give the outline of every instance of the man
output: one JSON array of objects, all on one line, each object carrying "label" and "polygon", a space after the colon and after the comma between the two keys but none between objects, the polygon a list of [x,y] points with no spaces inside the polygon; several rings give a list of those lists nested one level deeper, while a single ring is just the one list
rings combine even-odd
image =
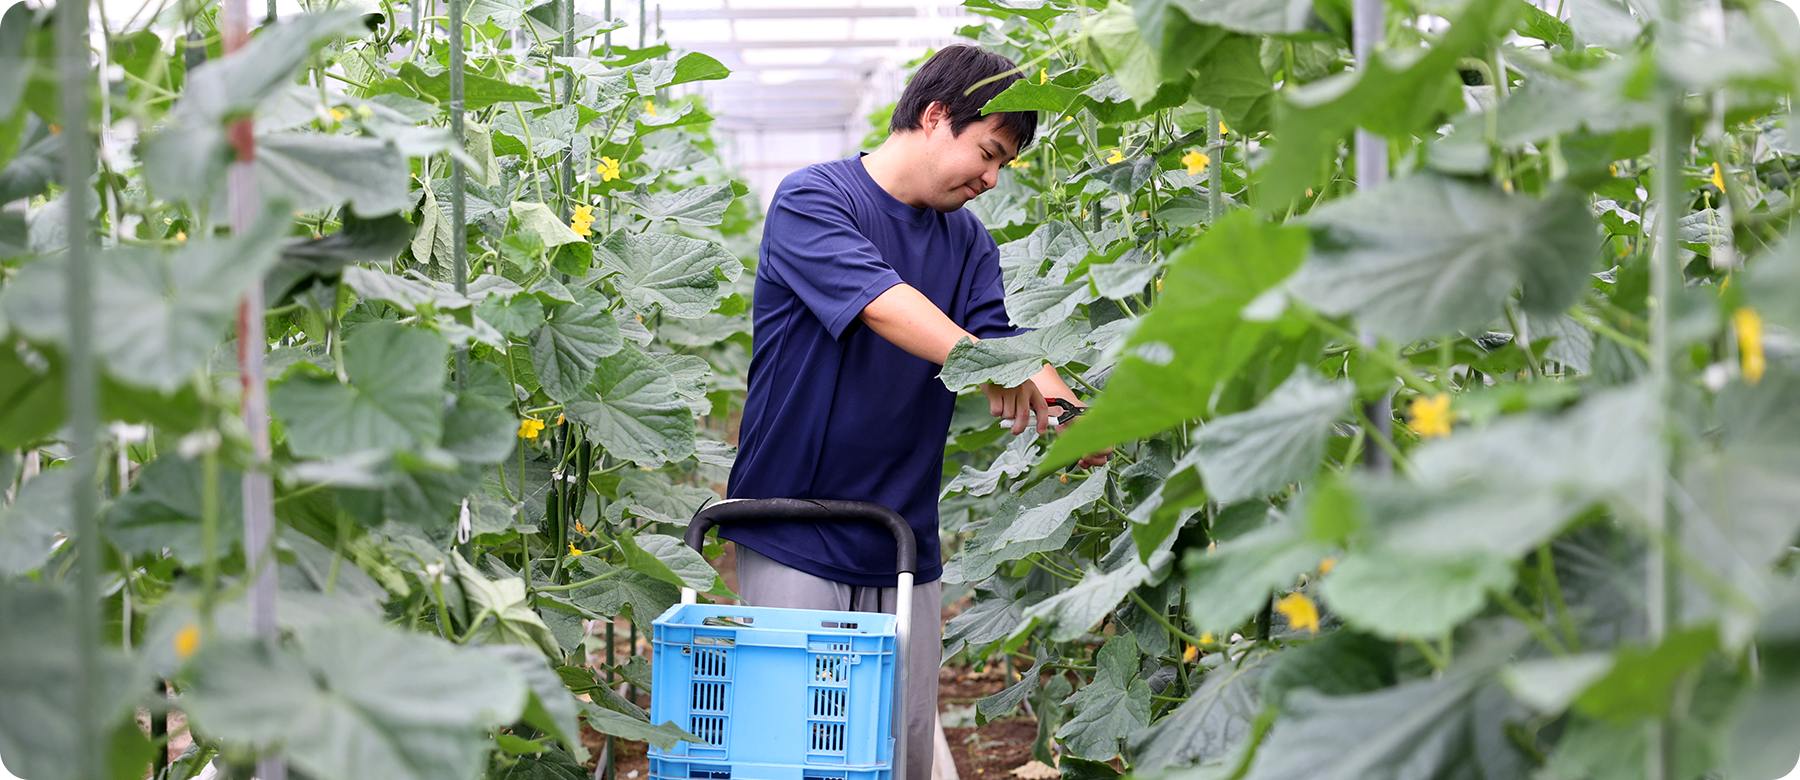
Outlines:
[{"label": "man", "polygon": [[[958,340],[1016,335],[1005,311],[997,245],[964,204],[996,185],[1000,167],[1015,158],[1036,132],[1035,112],[980,114],[983,105],[1019,78],[1011,60],[971,46],[952,46],[935,54],[916,73],[896,106],[887,141],[874,153],[807,167],[784,179],[772,201],[766,221],[755,290],[753,354],[739,449],[727,492],[733,498],[787,497],[867,501],[887,506],[905,517],[919,541],[907,714],[909,780],[927,780],[931,772],[940,642],[940,550],[937,507],[945,438],[956,401],[935,375]],[[738,543],[739,592],[751,605],[894,613],[895,547],[889,532],[873,525],[777,522],[721,529],[720,535]],[[993,414],[1011,421],[1011,433],[1021,434],[1035,418],[1039,434],[1047,428],[1046,396],[1075,399],[1054,368],[1047,366],[1033,379],[1016,387],[983,386]],[[1082,459],[1084,467],[1106,462],[1105,453]]]}]

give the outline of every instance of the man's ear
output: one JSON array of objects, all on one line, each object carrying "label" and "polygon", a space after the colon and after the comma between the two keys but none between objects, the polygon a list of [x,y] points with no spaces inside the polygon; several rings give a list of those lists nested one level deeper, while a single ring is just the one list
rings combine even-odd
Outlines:
[{"label": "man's ear", "polygon": [[920,115],[920,127],[928,133],[936,129],[938,125],[949,121],[947,109],[941,101],[931,101]]}]

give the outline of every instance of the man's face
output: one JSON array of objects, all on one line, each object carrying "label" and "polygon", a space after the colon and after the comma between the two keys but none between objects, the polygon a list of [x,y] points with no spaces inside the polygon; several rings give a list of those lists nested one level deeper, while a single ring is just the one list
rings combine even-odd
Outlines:
[{"label": "man's face", "polygon": [[996,186],[1000,168],[1017,156],[1017,145],[1010,135],[999,130],[999,116],[992,116],[966,126],[960,134],[953,133],[949,119],[941,114],[935,103],[924,118],[928,155],[923,171],[927,205],[940,212],[953,212],[980,194]]}]

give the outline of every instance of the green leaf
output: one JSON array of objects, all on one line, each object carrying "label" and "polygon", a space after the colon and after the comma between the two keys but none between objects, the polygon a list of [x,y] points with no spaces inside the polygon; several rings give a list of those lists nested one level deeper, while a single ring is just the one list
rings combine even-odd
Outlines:
[{"label": "green leaf", "polygon": [[1075,312],[1078,306],[1091,302],[1097,298],[1086,280],[1082,280],[1060,285],[1046,284],[1008,293],[1005,298],[1006,310],[1013,323],[1024,328],[1048,328],[1068,320]]},{"label": "green leaf", "polygon": [[1307,368],[1296,371],[1254,409],[1214,420],[1201,429],[1192,455],[1213,499],[1227,504],[1280,491],[1287,484],[1308,479],[1318,468],[1335,421],[1346,414],[1356,390],[1352,382],[1327,382]]},{"label": "green leaf", "polygon": [[[979,582],[992,576],[998,565],[1022,558],[1032,553],[1061,548],[1073,530],[1074,513],[1094,503],[1104,493],[1106,466],[1094,471],[1077,485],[1063,484],[1056,480],[1044,480],[1020,495],[1008,498],[994,514],[977,528],[970,528],[976,535],[964,543],[961,554],[952,560],[958,578],[950,581]],[[946,578],[950,577],[948,564]]]},{"label": "green leaf", "polygon": [[1031,694],[1037,691],[1041,683],[1039,673],[1050,659],[1041,647],[1035,661],[1029,669],[1020,675],[1016,682],[1011,682],[999,692],[979,699],[976,703],[978,725],[983,725],[987,722],[1011,713]]},{"label": "green leaf", "polygon": [[1151,579],[1155,570],[1168,568],[1174,557],[1165,551],[1152,557],[1149,566],[1133,555],[1122,565],[1109,573],[1090,568],[1076,584],[1025,609],[1022,622],[1013,632],[1014,637],[1030,632],[1034,625],[1041,623],[1046,627],[1049,638],[1056,642],[1070,642],[1082,636],[1123,601],[1131,591]]},{"label": "green leaf", "polygon": [[1144,316],[1107,384],[1107,391],[1096,398],[1092,409],[1060,436],[1040,468],[1062,465],[1116,443],[1148,435],[1203,414],[1217,384],[1233,375],[1248,356],[1230,349],[1232,342],[1256,343],[1269,328],[1268,324],[1242,322],[1238,312],[1257,296],[1293,271],[1299,264],[1306,247],[1306,232],[1295,228],[1262,224],[1254,215],[1240,211],[1223,220],[1196,241],[1182,248],[1171,261],[1160,303]]},{"label": "green leaf", "polygon": [[675,64],[675,71],[669,85],[683,84],[697,81],[725,79],[732,72],[716,59],[699,52],[689,52],[681,57]]},{"label": "green leaf", "polygon": [[559,674],[560,670],[552,668],[542,655],[530,648],[518,645],[487,645],[479,648],[512,665],[526,682],[532,696],[522,716],[527,723],[566,744],[580,737],[577,719],[577,701]]},{"label": "green leaf", "polygon": [[[609,617],[629,613],[641,624],[648,624],[679,601],[680,594],[676,586],[637,571],[629,569],[607,580],[571,591],[570,595],[575,604],[596,614]],[[593,556],[583,555],[575,559],[575,564],[590,577],[610,573],[617,568]]]},{"label": "green leaf", "polygon": [[1366,550],[1355,553],[1337,565],[1324,580],[1321,592],[1330,608],[1351,624],[1380,636],[1396,639],[1404,637],[1429,638],[1440,637],[1482,610],[1489,592],[1507,593],[1515,584],[1515,574],[1509,562],[1491,555],[1477,554],[1458,558],[1425,558],[1378,550]]},{"label": "green leaf", "polygon": [[644,534],[636,537],[625,533],[617,538],[625,556],[626,565],[633,569],[679,587],[687,587],[704,593],[722,585],[717,572],[702,556],[676,537],[660,534]]},{"label": "green leaf", "polygon": [[472,635],[496,644],[515,644],[534,647],[550,659],[560,660],[564,654],[548,627],[533,609],[528,599],[525,582],[520,578],[491,579],[463,559],[460,554],[453,554],[460,587],[468,605],[471,621],[482,615],[487,616],[471,628]]},{"label": "green leaf", "polygon": [[1515,697],[1542,713],[1553,715],[1562,713],[1576,698],[1609,672],[1614,666],[1613,655],[1606,653],[1588,653],[1573,656],[1530,659],[1513,664],[1502,671],[1502,680]]},{"label": "green leaf", "polygon": [[684,225],[701,226],[712,226],[720,224],[726,209],[736,197],[732,184],[694,186],[670,192],[652,193],[640,185],[634,192],[618,194],[619,199],[637,206],[638,213],[653,222],[668,219]]},{"label": "green leaf", "polygon": [[[1800,330],[1800,236],[1790,234],[1765,253],[1751,261],[1742,275],[1745,300],[1768,322],[1792,330]],[[1800,136],[1800,122],[1796,122],[1795,134]]]},{"label": "green leaf", "polygon": [[1196,24],[1211,25],[1239,32],[1253,34],[1289,34],[1309,31],[1309,20],[1313,15],[1313,0],[1172,0],[1170,5],[1178,9]]},{"label": "green leaf", "polygon": [[411,171],[406,158],[393,144],[364,137],[309,134],[270,134],[257,139],[256,159],[257,181],[261,197],[279,200],[296,209],[319,210],[349,203],[353,214],[362,217],[374,217],[406,209],[413,203],[408,191]]},{"label": "green leaf", "polygon": [[1654,646],[1635,644],[1623,646],[1615,651],[1611,668],[1574,700],[1574,709],[1590,716],[1617,724],[1632,723],[1663,716],[1669,712],[1674,688],[1680,678],[1706,660],[1719,643],[1718,632],[1709,625],[1672,633]]},{"label": "green leaf", "polygon": [[1086,329],[1077,321],[1063,321],[1049,327],[1010,337],[984,339],[978,342],[962,339],[952,349],[938,377],[951,391],[958,392],[986,383],[994,383],[1006,387],[1016,387],[1041,371],[1045,364],[1060,366],[1073,360],[1085,346]]},{"label": "green leaf", "polygon": [[1369,693],[1345,696],[1324,696],[1297,690],[1288,697],[1287,712],[1267,741],[1258,748],[1246,780],[1306,777],[1315,780],[1338,780],[1519,777],[1529,774],[1522,758],[1507,740],[1500,723],[1512,714],[1510,700],[1491,682],[1495,668],[1519,642],[1514,637],[1492,647],[1479,647],[1469,661],[1437,679],[1415,681]]},{"label": "green leaf", "polygon": [[431,333],[384,322],[362,326],[346,341],[344,362],[351,384],[298,374],[278,384],[271,394],[271,409],[287,427],[289,448],[300,457],[328,458],[366,450],[411,449],[437,445],[442,430],[444,366],[449,352],[443,341]]},{"label": "green leaf", "polygon": [[1418,50],[1401,47],[1377,54],[1356,72],[1337,75],[1287,91],[1277,107],[1275,128],[1276,146],[1271,160],[1256,172],[1265,184],[1259,199],[1269,211],[1283,208],[1309,188],[1318,184],[1327,160],[1335,156],[1339,142],[1358,126],[1388,137],[1408,136],[1436,126],[1445,111],[1461,109],[1458,59],[1480,51],[1503,30],[1518,4],[1507,0],[1473,0],[1463,5],[1450,27],[1422,56],[1414,56]]},{"label": "green leaf", "polygon": [[1355,631],[1338,630],[1313,641],[1290,647],[1276,658],[1262,684],[1262,701],[1270,705],[1282,706],[1291,692],[1304,689],[1331,696],[1358,694],[1387,688],[1396,682],[1396,645]]},{"label": "green leaf", "polygon": [[1200,685],[1182,704],[1147,729],[1131,735],[1129,743],[1134,772],[1154,772],[1197,763],[1204,764],[1224,758],[1250,735],[1255,720],[1263,708],[1262,683],[1279,661],[1291,652],[1279,654],[1264,652],[1251,653],[1237,663],[1225,663],[1207,672]]},{"label": "green leaf", "polygon": [[1291,521],[1266,527],[1220,545],[1215,551],[1189,550],[1185,560],[1188,592],[1207,596],[1188,600],[1189,617],[1196,630],[1223,634],[1235,630],[1266,604],[1272,590],[1291,587],[1301,573],[1313,571],[1330,550],[1298,535]]},{"label": "green leaf", "polygon": [[[476,111],[501,102],[542,103],[544,97],[532,87],[514,84],[474,73],[465,73],[464,78],[465,110]],[[445,105],[450,101],[447,70],[431,76],[411,62],[401,64],[398,73],[399,79],[410,87],[420,96]]]},{"label": "green leaf", "polygon": [[[0,117],[12,116],[19,105],[31,76],[34,56],[31,50],[33,9],[23,2],[15,2],[0,18]],[[0,154],[10,150],[0,148]]]},{"label": "green leaf", "polygon": [[1000,112],[1041,111],[1061,116],[1080,104],[1081,99],[1081,89],[1065,87],[1052,83],[1039,84],[1024,78],[1015,81],[983,107],[982,115]]},{"label": "green leaf", "polygon": [[619,352],[625,346],[615,318],[608,308],[609,303],[603,295],[581,287],[574,294],[580,302],[555,308],[549,320],[532,333],[530,353],[533,368],[547,395],[560,402],[568,402],[578,397],[592,380],[600,360]]},{"label": "green leaf", "polygon": [[627,348],[600,360],[594,378],[578,395],[565,403],[567,413],[589,425],[589,435],[615,457],[652,467],[686,458],[695,451],[694,418],[686,403],[679,397],[673,378],[659,362],[634,348]]},{"label": "green leaf", "polygon": [[0,196],[12,200],[38,195],[45,192],[51,182],[58,180],[62,163],[62,136],[49,131],[48,124],[34,118],[29,121],[24,146],[0,168]]},{"label": "green leaf", "polygon": [[1150,725],[1150,694],[1148,684],[1136,675],[1140,653],[1129,632],[1116,635],[1107,641],[1096,655],[1097,670],[1092,681],[1065,700],[1064,704],[1074,707],[1074,715],[1056,731],[1057,738],[1076,757],[1099,761],[1107,761],[1119,755],[1122,741]]},{"label": "green leaf", "polygon": [[444,431],[441,447],[462,463],[486,465],[499,462],[512,454],[517,442],[518,419],[506,408],[483,396],[476,395],[471,381],[471,392],[457,397],[453,406],[445,412]]},{"label": "green leaf", "polygon": [[62,422],[64,411],[63,385],[60,373],[45,367],[42,371],[25,362],[13,348],[0,348],[0,448],[15,449],[24,448],[55,432]]},{"label": "green leaf", "polygon": [[371,622],[349,621],[324,624],[301,634],[298,646],[273,647],[260,641],[228,641],[204,648],[191,666],[195,673],[181,705],[198,728],[223,740],[267,750],[277,747],[293,766],[315,777],[377,776],[405,780],[477,777],[488,753],[487,729],[516,722],[526,705],[530,690],[516,667],[483,651],[459,648],[429,636],[403,632]]},{"label": "green leaf", "polygon": [[975,586],[976,600],[971,606],[946,622],[943,635],[943,659],[947,661],[966,647],[982,647],[1009,636],[1023,619],[1023,611],[1035,601],[1034,594],[1023,592],[1023,581],[999,575],[990,578]]},{"label": "green leaf", "polygon": [[479,26],[485,22],[491,21],[502,30],[510,30],[520,27],[524,22],[525,13],[532,9],[550,2],[550,0],[473,0],[468,6],[464,20],[467,25]]},{"label": "green leaf", "polygon": [[548,249],[568,244],[584,242],[584,238],[577,234],[544,203],[514,201],[510,207],[513,217],[518,220],[521,229],[534,231]]},{"label": "green leaf", "polygon": [[60,469],[45,473],[26,482],[18,491],[15,500],[0,508],[0,575],[15,577],[36,570],[49,560],[59,534],[67,534],[74,530],[70,509],[76,474],[75,469]]},{"label": "green leaf", "polygon": [[1155,53],[1148,45],[1129,6],[1116,2],[1109,2],[1101,12],[1085,20],[1087,41],[1113,76],[1140,108],[1152,100],[1162,85],[1160,64]]},{"label": "green leaf", "polygon": [[[1269,75],[1264,71],[1261,60],[1261,39],[1241,35],[1232,35],[1224,38],[1203,57],[1196,67],[1193,95],[1200,103],[1217,108],[1229,126],[1243,133],[1256,133],[1269,127],[1276,99],[1276,95]],[[1310,6],[1310,0],[1289,0],[1296,4]]]},{"label": "green leaf", "polygon": [[1511,289],[1523,285],[1522,303],[1528,312],[1551,317],[1567,308],[1587,287],[1601,237],[1583,196],[1565,189],[1543,200],[1430,174],[1419,174],[1322,206],[1309,215],[1314,231],[1314,252],[1289,285],[1295,296],[1330,315],[1352,314],[1376,332],[1402,342],[1458,330],[1479,330],[1500,314]]},{"label": "green leaf", "polygon": [[671,720],[655,727],[648,723],[614,711],[602,708],[589,702],[582,702],[583,716],[588,726],[598,732],[634,741],[647,742],[661,750],[668,750],[678,742],[684,741],[705,744],[701,738],[677,726]]},{"label": "green leaf", "polygon": [[[279,219],[263,219],[252,231],[235,238],[190,241],[166,255],[151,248],[126,246],[100,253],[95,270],[95,344],[110,373],[123,382],[168,392],[192,381],[195,371],[206,364],[233,319],[243,293],[275,263],[282,229]],[[67,318],[64,312],[64,256],[58,255],[27,264],[0,296],[0,306],[18,331],[35,340],[64,343]]]},{"label": "green leaf", "polygon": [[612,276],[612,282],[632,310],[646,316],[661,310],[674,317],[698,318],[717,308],[726,291],[721,289],[720,281],[735,281],[742,270],[742,264],[721,246],[709,241],[661,233],[638,233],[622,229],[612,234],[596,250],[603,272]]},{"label": "green leaf", "polygon": [[[343,218],[343,227],[338,232],[318,238],[291,242],[281,248],[279,261],[264,280],[265,297],[272,307],[284,303],[290,294],[310,287],[315,282],[332,283],[339,279],[344,267],[353,263],[390,261],[407,247],[409,237],[414,237],[415,229],[402,215],[393,214],[374,220],[364,220],[347,213]],[[416,233],[428,243],[424,257],[428,257],[433,235],[423,224]],[[435,199],[429,190],[424,190],[428,211],[435,213]],[[414,238],[413,245],[417,256],[418,239]]]},{"label": "green leaf", "polygon": [[[83,639],[74,598],[51,585],[30,580],[0,581],[0,659],[0,690],[6,691],[6,707],[0,709],[0,751],[7,771],[36,780],[80,780],[71,757],[97,747],[81,741],[81,707],[78,698],[84,676],[92,675],[99,727],[109,733],[117,724],[142,738],[130,716],[149,689],[150,680],[112,647],[98,647],[97,669],[84,669],[78,648]],[[121,743],[114,741],[113,750],[118,751]]]},{"label": "green leaf", "polygon": [[[153,461],[143,468],[130,490],[109,507],[103,517],[107,539],[121,550],[131,554],[156,553],[166,549],[178,560],[195,568],[205,562],[202,521],[202,501],[206,491],[203,464],[171,453]],[[217,477],[217,508],[218,530],[216,556],[229,557],[242,535],[241,473],[234,469],[220,468]]]}]

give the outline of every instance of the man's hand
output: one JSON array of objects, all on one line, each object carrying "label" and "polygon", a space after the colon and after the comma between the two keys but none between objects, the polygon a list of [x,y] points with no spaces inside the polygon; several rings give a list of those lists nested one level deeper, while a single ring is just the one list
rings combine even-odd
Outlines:
[{"label": "man's hand", "polygon": [[1015,435],[1022,434],[1030,424],[1030,415],[1035,412],[1037,433],[1042,434],[1048,431],[1049,412],[1045,397],[1034,382],[1027,381],[1017,387],[1007,388],[991,383],[981,385],[981,389],[990,402],[990,414],[1011,421],[1011,432]]},{"label": "man's hand", "polygon": [[[1078,468],[1087,469],[1103,465],[1109,462],[1110,458],[1114,451],[1113,447],[1108,447],[1100,451],[1083,457],[1077,463]],[[1057,426],[1058,433],[1064,432],[1073,421],[1073,417]],[[1086,404],[1075,403],[1084,408]]]}]

